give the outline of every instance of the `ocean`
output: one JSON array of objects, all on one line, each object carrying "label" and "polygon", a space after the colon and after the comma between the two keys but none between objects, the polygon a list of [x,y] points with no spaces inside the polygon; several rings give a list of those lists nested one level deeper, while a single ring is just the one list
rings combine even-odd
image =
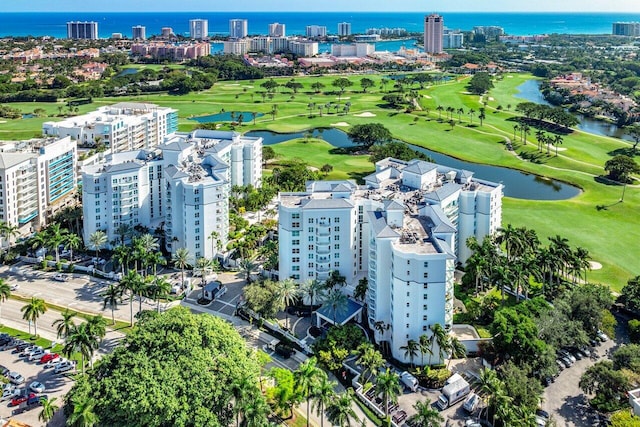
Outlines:
[{"label": "ocean", "polygon": [[[175,33],[188,35],[188,19],[200,18],[209,19],[209,34],[228,35],[228,19],[248,19],[249,34],[267,34],[269,23],[277,22],[286,24],[286,35],[304,34],[307,25],[317,25],[326,26],[329,34],[336,34],[338,22],[351,22],[353,33],[361,33],[372,27],[401,27],[413,32],[422,32],[425,13],[415,12],[392,13],[384,12],[321,12],[161,12],[93,13],[80,12],[40,13],[0,13],[0,36],[50,36],[58,38],[66,38],[66,21],[97,21],[100,38],[107,38],[113,33],[120,33],[130,38],[132,25],[144,25],[147,29],[147,35],[159,34],[161,27],[172,27]],[[570,34],[611,34],[612,23],[618,21],[640,21],[640,14],[628,13],[452,13],[442,13],[446,27],[452,29],[471,30],[473,26],[502,26],[507,34],[524,35],[561,33]]]}]

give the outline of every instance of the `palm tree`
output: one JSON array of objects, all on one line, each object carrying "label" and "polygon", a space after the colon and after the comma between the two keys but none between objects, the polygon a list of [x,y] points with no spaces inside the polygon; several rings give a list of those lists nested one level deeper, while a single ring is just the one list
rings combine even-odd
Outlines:
[{"label": "palm tree", "polygon": [[476,113],[474,109],[470,109],[468,112],[468,114],[470,118],[470,124],[473,124],[473,117],[475,114]]},{"label": "palm tree", "polygon": [[124,276],[127,269],[132,256],[130,247],[119,245],[121,246],[117,246],[113,249],[112,260],[116,262],[120,267],[122,276]]},{"label": "palm tree", "polygon": [[106,321],[102,315],[94,315],[87,320],[86,324],[82,325],[86,327],[88,335],[90,336],[92,344],[91,347],[91,352],[90,362],[92,368],[93,366],[93,354],[95,350],[97,350],[104,337],[106,336]]},{"label": "palm tree", "polygon": [[322,299],[324,292],[324,287],[323,283],[316,279],[307,280],[300,285],[300,292],[304,295],[309,297],[309,310],[311,316],[313,313],[313,308],[318,297]]},{"label": "palm tree", "polygon": [[289,278],[278,282],[277,287],[277,298],[281,306],[284,307],[285,314],[287,326],[288,329],[290,329],[290,324],[287,309],[288,306],[295,302],[298,297],[300,292],[298,287],[296,283],[293,279]]},{"label": "palm tree", "polygon": [[431,360],[431,356],[433,355],[433,352],[431,348],[431,341],[429,337],[425,334],[424,334],[419,337],[419,348],[421,355],[421,365],[424,366],[424,356],[425,354],[429,354],[429,360]]},{"label": "palm tree", "polygon": [[[6,246],[11,247],[11,238],[16,237],[20,235],[19,228],[12,224],[6,222],[0,221],[0,237],[7,240],[8,245]],[[4,241],[0,246],[1,249],[4,245]]]},{"label": "palm tree", "polygon": [[331,422],[333,426],[342,427],[349,427],[352,425],[350,421],[358,419],[352,407],[353,403],[353,389],[346,389],[348,390],[332,400],[326,407],[327,420]]},{"label": "palm tree", "polygon": [[157,276],[157,266],[160,265],[165,266],[167,263],[166,259],[163,256],[161,252],[153,252],[149,254],[146,261],[152,265],[153,276]]},{"label": "palm tree", "polygon": [[122,300],[122,293],[120,289],[116,285],[110,284],[108,287],[101,295],[103,298],[103,310],[108,306],[110,307],[112,316],[112,324],[116,325],[114,312],[118,305]]},{"label": "palm tree", "polygon": [[406,345],[400,347],[400,350],[403,350],[405,359],[409,358],[411,366],[414,367],[414,360],[418,353],[420,348],[419,342],[411,339],[407,341]]},{"label": "palm tree", "polygon": [[41,315],[47,311],[47,307],[44,300],[36,297],[32,297],[31,302],[21,308],[21,310],[23,313],[23,319],[29,321],[29,333],[30,329],[31,322],[35,323],[34,324],[34,335],[38,336],[37,335],[37,320]]},{"label": "palm tree", "polygon": [[464,114],[464,108],[459,108],[458,107],[457,112],[459,119],[459,123],[461,123],[461,115]]},{"label": "palm tree", "polygon": [[444,421],[444,419],[439,412],[431,407],[431,401],[427,399],[423,402],[419,401],[414,404],[413,407],[415,409],[416,413],[407,420],[413,427],[436,427],[441,426]]},{"label": "palm tree", "polygon": [[105,246],[108,240],[106,233],[100,230],[93,232],[89,237],[89,248],[96,251],[96,258],[99,258],[99,253],[101,249]]},{"label": "palm tree", "polygon": [[79,352],[81,355],[81,367],[82,373],[84,373],[85,363],[85,359],[91,359],[94,349],[97,348],[97,340],[91,335],[87,323],[83,323],[73,327],[66,339],[65,344],[62,350],[62,353],[69,358],[75,353]]},{"label": "palm tree", "polygon": [[156,301],[157,305],[157,312],[160,313],[160,299],[165,298],[169,295],[172,287],[171,283],[163,277],[155,277],[155,278],[150,287],[150,291],[152,298]]},{"label": "palm tree", "polygon": [[308,359],[299,366],[297,370],[294,371],[294,384],[299,393],[306,397],[307,403],[307,427],[310,425],[310,420],[309,413],[311,404],[310,402],[314,391],[317,386],[319,381],[323,376],[326,377],[326,375],[317,365],[317,359],[314,357]]},{"label": "palm tree", "polygon": [[251,283],[251,275],[255,272],[257,268],[257,264],[251,259],[242,259],[239,264],[239,270],[243,276],[244,276],[247,283]]},{"label": "palm tree", "polygon": [[127,223],[122,222],[116,229],[115,232],[120,238],[120,245],[125,245],[125,241],[127,237],[131,235],[132,231],[132,230],[131,226]]},{"label": "palm tree", "polygon": [[9,284],[3,279],[0,279],[0,319],[1,317],[1,309],[2,305],[11,295],[11,288]]},{"label": "palm tree", "polygon": [[389,404],[392,402],[396,402],[398,396],[402,390],[399,377],[397,373],[387,368],[386,372],[379,375],[376,380],[376,391],[382,394],[385,407],[385,414],[389,427],[391,424],[391,420],[389,416]]},{"label": "palm tree", "polygon": [[265,422],[267,415],[271,413],[271,409],[264,399],[260,398],[256,398],[246,402],[243,408],[243,427],[265,427],[266,423]]},{"label": "palm tree", "polygon": [[64,339],[68,336],[72,329],[75,325],[74,318],[78,313],[71,311],[68,307],[61,313],[62,317],[56,320],[51,325],[56,328],[57,338],[60,339],[60,338]]},{"label": "palm tree", "polygon": [[448,369],[452,359],[462,358],[466,357],[467,350],[465,346],[461,343],[457,337],[453,336],[449,338],[449,342],[448,346],[451,352],[451,356],[448,363],[447,368]]},{"label": "palm tree", "polygon": [[178,248],[173,255],[173,259],[174,266],[181,270],[181,287],[184,283],[184,277],[185,269],[191,267],[189,260],[190,255],[188,249],[183,247],[184,248]]},{"label": "palm tree", "polygon": [[194,269],[201,277],[201,281],[202,293],[201,298],[204,299],[204,288],[206,284],[206,277],[211,273],[213,268],[213,264],[211,260],[203,257],[197,259],[195,269]]},{"label": "palm tree", "polygon": [[66,236],[66,243],[64,247],[67,251],[68,249],[70,253],[70,262],[73,262],[73,251],[78,249],[82,247],[82,239],[77,234],[71,233]]},{"label": "palm tree", "polygon": [[41,398],[40,401],[42,408],[38,418],[41,421],[46,424],[52,419],[55,413],[59,408],[55,403],[57,399],[56,397],[51,399]]},{"label": "palm tree", "polygon": [[[127,291],[129,294],[130,316],[130,326],[133,326],[133,305],[134,295],[139,288],[144,284],[142,277],[135,271],[130,271],[121,279],[120,284],[122,291]],[[121,296],[124,292],[120,292]]]},{"label": "palm tree", "polygon": [[347,309],[348,304],[348,300],[346,296],[338,289],[332,289],[327,295],[325,302],[332,309],[333,317],[333,324],[337,326],[337,314],[341,313]]},{"label": "palm tree", "polygon": [[312,398],[317,415],[320,417],[321,427],[324,427],[324,409],[328,407],[335,399],[335,393],[334,389],[337,384],[334,382],[329,380],[326,375],[321,377],[318,383],[312,392]]},{"label": "palm tree", "polygon": [[359,346],[357,350],[360,354],[356,363],[364,368],[362,375],[366,372],[368,374],[363,383],[364,384],[368,383],[373,375],[377,375],[379,369],[383,366],[385,362],[381,353],[373,347],[373,345],[366,343]]},{"label": "palm tree", "polygon": [[436,108],[436,112],[437,110],[439,114],[439,120],[441,120],[441,114],[444,109],[444,107],[440,105],[439,104]]},{"label": "palm tree", "polygon": [[432,333],[432,352],[433,350],[433,344],[437,344],[438,348],[439,359],[442,360],[444,355],[446,355],[448,351],[448,335],[446,331],[441,324],[437,323],[430,326]]},{"label": "palm tree", "polygon": [[98,423],[98,418],[94,411],[94,401],[87,394],[80,399],[73,399],[73,411],[67,421],[67,425],[74,427],[92,427]]},{"label": "palm tree", "polygon": [[68,230],[61,228],[60,223],[55,223],[46,228],[46,234],[49,246],[53,247],[55,255],[56,264],[59,263],[60,258],[59,253],[59,247],[62,243],[66,241],[66,238],[69,233]]}]

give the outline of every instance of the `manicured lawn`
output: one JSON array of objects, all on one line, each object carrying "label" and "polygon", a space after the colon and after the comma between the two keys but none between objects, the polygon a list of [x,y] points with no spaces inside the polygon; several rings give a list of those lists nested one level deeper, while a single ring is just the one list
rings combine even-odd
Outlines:
[{"label": "manicured lawn", "polygon": [[[640,274],[640,265],[637,261],[637,243],[640,239],[639,191],[637,187],[628,186],[624,203],[618,203],[622,190],[620,186],[602,182],[603,164],[619,150],[630,147],[628,142],[575,131],[566,136],[557,157],[552,149],[549,155],[536,149],[535,128],[524,145],[517,137],[514,141],[515,152],[505,151],[505,143],[513,138],[515,107],[522,100],[514,97],[517,86],[534,77],[524,74],[503,75],[495,84],[495,88],[483,97],[466,93],[467,77],[423,88],[412,87],[419,92],[419,102],[423,109],[409,114],[386,108],[381,98],[394,87],[380,75],[365,76],[376,83],[364,94],[358,83],[363,76],[350,76],[353,85],[341,94],[331,84],[335,76],[294,77],[303,87],[297,94],[283,88],[268,96],[260,85],[265,81],[219,81],[211,90],[182,96],[153,94],[130,97],[96,99],[93,104],[80,106],[80,113],[100,106],[123,101],[150,102],[179,109],[179,130],[188,131],[198,124],[188,118],[228,111],[260,112],[265,115],[234,129],[241,132],[256,129],[290,132],[312,128],[375,122],[383,123],[397,138],[468,161],[499,165],[569,182],[584,190],[578,197],[563,201],[541,201],[505,199],[503,207],[503,222],[535,229],[544,243],[548,236],[560,235],[568,238],[571,245],[585,247],[604,268],[589,273],[590,280],[607,284],[618,291],[630,277]],[[277,153],[284,157],[302,158],[312,166],[319,168],[327,162],[335,167],[326,179],[354,178],[373,169],[365,158],[331,154],[329,144],[312,139],[307,143],[296,141],[273,146]],[[28,138],[40,133],[41,123],[46,120],[58,120],[58,104],[27,103],[14,105],[29,113],[41,106],[52,117],[9,121],[0,124],[0,139]],[[453,118],[456,123],[452,130],[445,118],[448,113],[435,110],[439,106],[454,108]],[[486,119],[481,127],[477,115],[482,106],[486,109]],[[317,81],[325,86],[317,94],[310,86]],[[341,112],[346,102],[350,103],[348,115]],[[284,85],[291,77],[274,79]],[[269,114],[273,106],[278,107],[275,117]],[[223,124],[222,129],[230,129],[229,124]],[[471,116],[467,113],[472,109],[476,113]],[[524,156],[531,157],[533,161],[524,160]],[[465,110],[458,116],[458,108]]]}]

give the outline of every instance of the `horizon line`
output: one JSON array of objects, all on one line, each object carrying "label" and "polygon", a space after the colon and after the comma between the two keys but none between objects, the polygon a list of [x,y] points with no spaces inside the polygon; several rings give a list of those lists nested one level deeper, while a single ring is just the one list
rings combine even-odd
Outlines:
[{"label": "horizon line", "polygon": [[[327,13],[426,13],[435,13],[422,10],[404,10],[400,11],[378,10],[369,11],[353,10],[285,10],[255,10],[241,11],[199,10],[195,11],[185,10],[166,10],[156,11],[140,10],[118,11],[101,10],[89,11],[65,10],[32,10],[28,11],[5,11],[2,13],[81,13],[148,13],[152,14],[161,13],[262,13],[299,13],[304,12]],[[570,10],[525,10],[503,11],[492,11],[470,10],[467,11],[455,10],[453,11],[440,11],[439,14],[448,13],[462,13],[497,14],[503,13],[516,14],[539,13],[562,13],[583,14],[606,13],[612,14],[621,13],[636,14],[640,15],[640,11],[621,11],[599,10],[582,11],[578,12]]]}]

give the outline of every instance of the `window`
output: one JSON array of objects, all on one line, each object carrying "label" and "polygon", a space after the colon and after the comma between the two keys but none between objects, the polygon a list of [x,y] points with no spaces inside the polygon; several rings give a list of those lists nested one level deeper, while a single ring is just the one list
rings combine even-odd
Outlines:
[{"label": "window", "polygon": [[301,253],[300,252],[300,249],[298,248],[294,248],[293,250],[292,248],[292,253],[297,254]]},{"label": "window", "polygon": [[424,272],[423,274],[423,278],[428,278],[428,272]]},{"label": "window", "polygon": [[309,245],[308,248],[309,251],[313,251],[314,249],[314,245]]},{"label": "window", "polygon": [[196,252],[195,257],[198,258],[202,256],[201,253],[202,252]]},{"label": "window", "polygon": [[422,329],[425,333],[427,331],[427,327],[428,326],[424,325],[423,324]]},{"label": "window", "polygon": [[340,254],[338,253],[334,253],[334,258],[340,258]]},{"label": "window", "polygon": [[196,243],[195,246],[196,249],[199,249],[200,248],[200,244],[198,243]]},{"label": "window", "polygon": [[100,208],[98,208],[94,211],[96,211],[96,213],[100,213]]},{"label": "window", "polygon": [[309,272],[308,275],[310,277],[314,277],[314,273],[313,272]]},{"label": "window", "polygon": [[313,259],[314,257],[314,255],[310,253],[309,255],[308,253],[308,259]]},{"label": "window", "polygon": [[194,194],[199,194],[200,192],[200,190],[199,189],[195,189],[194,192]]},{"label": "window", "polygon": [[405,296],[410,297],[410,292],[407,292],[407,295]]},{"label": "window", "polygon": [[334,223],[338,223],[340,222],[340,218],[339,217],[335,217],[334,219]]},{"label": "window", "polygon": [[308,221],[309,224],[313,224],[314,223],[314,219],[313,218],[309,218]]},{"label": "window", "polygon": [[293,257],[292,260],[292,262],[296,263],[300,262],[300,258],[298,257]]},{"label": "window", "polygon": [[309,236],[308,240],[309,242],[313,242],[314,240],[314,236]]},{"label": "window", "polygon": [[335,250],[339,250],[340,249],[340,245],[339,244],[335,244],[334,247]]},{"label": "window", "polygon": [[410,265],[410,260],[407,260],[407,265]]},{"label": "window", "polygon": [[292,266],[292,271],[300,271],[300,266]]},{"label": "window", "polygon": [[334,265],[334,267],[338,268],[339,266],[340,268],[340,263],[339,262],[335,262]]},{"label": "window", "polygon": [[200,221],[198,220],[199,221],[195,221],[195,225],[200,225]]},{"label": "window", "polygon": [[409,318],[410,317],[410,313],[406,313],[406,317]]},{"label": "window", "polygon": [[200,198],[198,197],[197,196],[194,200],[194,203],[198,203],[200,202]]},{"label": "window", "polygon": [[292,240],[292,245],[298,245],[300,244],[300,240],[299,239],[297,240]]},{"label": "window", "polygon": [[300,231],[293,231],[292,234],[293,237],[296,237],[300,235]]},{"label": "window", "polygon": [[200,236],[198,234],[196,237],[195,235],[195,240],[198,241],[200,240]]},{"label": "window", "polygon": [[292,215],[292,219],[299,219],[300,217],[300,213],[293,213]]},{"label": "window", "polygon": [[429,264],[426,260],[423,264],[424,268],[428,268]]},{"label": "window", "polygon": [[407,271],[407,276],[411,275],[410,274],[410,271]]},{"label": "window", "polygon": [[423,315],[423,321],[427,321],[427,315]]},{"label": "window", "polygon": [[424,289],[428,289],[428,283],[424,283],[423,286]]},{"label": "window", "polygon": [[314,263],[313,262],[309,262],[308,264],[308,268],[312,268],[314,267]]},{"label": "window", "polygon": [[95,204],[96,206],[100,206],[100,201],[96,201]]},{"label": "window", "polygon": [[300,223],[298,222],[293,222],[292,225],[292,227],[297,228],[301,227],[300,226]]},{"label": "window", "polygon": [[335,226],[334,228],[335,232],[339,232],[340,230],[339,226]]},{"label": "window", "polygon": [[292,277],[294,280],[298,280],[300,279],[300,275],[298,274],[293,274]]},{"label": "window", "polygon": [[96,223],[96,227],[99,228],[101,228],[101,223]]},{"label": "window", "polygon": [[197,211],[194,216],[195,218],[199,218],[200,215]]},{"label": "window", "polygon": [[424,304],[423,306],[423,310],[426,311],[427,309],[427,304]]},{"label": "window", "polygon": [[406,328],[409,329],[410,325],[411,324],[406,324]]},{"label": "window", "polygon": [[410,307],[410,303],[408,301],[406,304],[407,309],[408,308]]},{"label": "window", "polygon": [[423,299],[426,300],[428,299],[428,294],[424,293],[426,294],[423,294]]},{"label": "window", "polygon": [[314,230],[314,228],[313,227],[309,227],[308,230],[308,232],[312,233]]}]

